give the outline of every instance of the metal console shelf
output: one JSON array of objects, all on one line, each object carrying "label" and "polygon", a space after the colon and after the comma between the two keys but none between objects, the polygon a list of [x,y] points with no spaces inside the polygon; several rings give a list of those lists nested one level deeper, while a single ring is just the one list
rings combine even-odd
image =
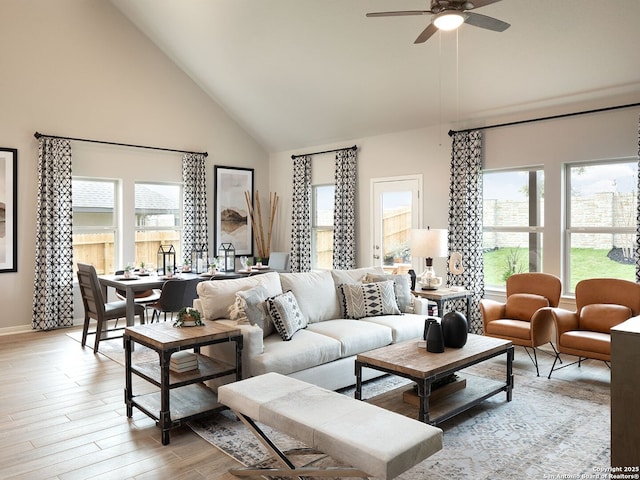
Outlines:
[{"label": "metal console shelf", "polygon": [[[127,417],[132,418],[134,406],[156,421],[161,430],[162,444],[170,444],[170,429],[180,426],[183,422],[207,415],[225,407],[218,402],[216,393],[202,382],[236,373],[236,381],[242,378],[241,359],[243,340],[240,330],[210,322],[203,326],[175,328],[169,323],[146,324],[126,328],[124,335],[126,384],[125,385],[125,400],[127,411]],[[200,354],[200,347],[226,342],[236,342],[236,365],[227,364]],[[198,355],[198,369],[182,373],[177,373],[170,370],[171,355],[179,351],[191,349]],[[134,342],[158,352],[160,362],[147,362],[133,365],[132,358]],[[158,387],[159,391],[137,396],[133,394],[132,381],[133,373]]]}]

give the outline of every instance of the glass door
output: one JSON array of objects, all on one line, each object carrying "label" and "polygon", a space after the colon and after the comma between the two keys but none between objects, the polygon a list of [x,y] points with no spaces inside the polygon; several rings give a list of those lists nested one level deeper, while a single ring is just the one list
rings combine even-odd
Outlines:
[{"label": "glass door", "polygon": [[421,197],[422,175],[417,176],[399,177],[372,180],[372,254],[372,265],[381,266],[389,273],[405,273],[412,268],[412,259],[409,245],[411,228],[419,228],[422,218]]}]

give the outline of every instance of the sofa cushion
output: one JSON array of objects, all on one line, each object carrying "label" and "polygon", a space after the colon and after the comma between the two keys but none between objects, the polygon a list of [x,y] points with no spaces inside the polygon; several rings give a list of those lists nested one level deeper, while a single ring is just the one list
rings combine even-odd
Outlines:
[{"label": "sofa cushion", "polygon": [[302,311],[305,315],[309,323],[313,323],[326,320],[340,318],[341,314],[341,310],[332,276],[330,271],[311,271],[313,272],[293,273],[280,273],[280,279],[283,291],[291,290],[295,296]]},{"label": "sofa cushion", "polygon": [[285,342],[277,335],[272,335],[264,339],[263,354],[249,357],[251,375],[258,375],[270,372],[280,373],[286,375],[340,359],[341,345],[339,341],[311,331],[307,328],[297,332],[290,341]]},{"label": "sofa cushion", "polygon": [[410,284],[410,276],[407,274],[402,275],[392,274],[372,274],[370,273],[365,276],[363,283],[370,283],[390,280],[394,281],[395,286],[395,290],[398,306],[401,312],[410,312],[412,305],[412,298]]},{"label": "sofa cushion", "polygon": [[300,330],[306,328],[308,321],[302,312],[294,295],[291,290],[276,296],[267,298],[266,303],[269,314],[276,330],[284,341],[291,340],[295,333]]},{"label": "sofa cushion", "polygon": [[341,313],[342,311],[344,300],[343,294],[339,286],[343,284],[362,284],[366,275],[369,274],[383,274],[385,273],[382,267],[367,267],[363,268],[344,270],[331,270],[331,275],[332,275],[339,303]]},{"label": "sofa cushion", "polygon": [[505,318],[510,319],[514,319],[526,321],[530,321],[534,313],[541,308],[548,307],[550,303],[546,297],[534,294],[523,293],[511,294],[507,299],[505,310]]},{"label": "sofa cushion", "polygon": [[282,289],[279,276],[277,272],[270,272],[268,273],[237,279],[204,281],[199,283],[197,287],[197,291],[203,311],[203,320],[212,320],[220,318],[228,318],[229,312],[229,307],[235,303],[235,295],[237,291],[249,289],[257,285],[263,285],[269,293],[269,297],[282,293]]},{"label": "sofa cushion", "polygon": [[235,320],[240,325],[245,324],[256,325],[262,329],[264,338],[274,332],[274,326],[266,306],[266,299],[270,296],[268,290],[261,284],[247,290],[242,290],[236,293],[236,301],[229,311],[231,320]]},{"label": "sofa cushion", "polygon": [[623,322],[631,317],[632,313],[631,309],[623,305],[611,304],[591,304],[583,307],[580,313],[579,326],[580,330],[585,330],[604,333],[610,333],[611,328]]},{"label": "sofa cushion", "polygon": [[395,315],[367,317],[360,320],[362,322],[369,322],[384,326],[390,329],[392,333],[392,341],[395,343],[422,338],[424,333],[425,319],[425,315],[405,314],[401,316]]},{"label": "sofa cushion", "polygon": [[389,280],[381,282],[362,284],[341,284],[339,287],[342,292],[344,300],[342,317],[350,319],[358,319],[371,316],[401,314],[395,296],[394,281]]},{"label": "sofa cushion", "polygon": [[321,334],[339,341],[341,346],[341,356],[346,357],[391,344],[392,342],[392,333],[390,328],[372,323],[364,321],[344,319],[336,319],[309,325],[308,330]]}]

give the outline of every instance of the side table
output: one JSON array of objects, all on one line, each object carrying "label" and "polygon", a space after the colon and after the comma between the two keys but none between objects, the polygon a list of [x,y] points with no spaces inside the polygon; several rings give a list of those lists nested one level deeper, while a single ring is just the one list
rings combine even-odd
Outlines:
[{"label": "side table", "polygon": [[[239,329],[216,324],[219,322],[208,322],[203,326],[177,328],[166,322],[126,327],[124,335],[125,361],[125,400],[127,417],[132,418],[134,406],[156,421],[161,430],[162,445],[170,444],[170,430],[179,426],[184,422],[207,415],[225,407],[217,401],[217,394],[202,382],[235,373],[237,381],[242,379],[242,356],[243,338]],[[200,353],[200,347],[225,342],[235,342],[236,350],[235,365],[215,360]],[[198,358],[198,368],[187,372],[177,373],[170,370],[171,355],[179,351],[193,349]],[[136,364],[132,363],[132,354],[134,343],[138,343],[156,351],[160,360]],[[136,396],[133,392],[132,381],[133,373],[158,387],[159,391]]]},{"label": "side table", "polygon": [[415,295],[435,302],[438,308],[438,316],[443,317],[445,313],[444,308],[445,302],[462,298],[466,299],[467,319],[470,319],[472,292],[467,290],[457,290],[449,288],[439,288],[436,290],[414,290],[411,292]]}]

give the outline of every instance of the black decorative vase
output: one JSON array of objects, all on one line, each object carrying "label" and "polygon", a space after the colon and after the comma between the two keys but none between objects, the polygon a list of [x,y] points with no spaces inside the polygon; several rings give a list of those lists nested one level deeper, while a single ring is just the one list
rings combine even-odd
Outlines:
[{"label": "black decorative vase", "polygon": [[462,313],[455,311],[451,311],[444,315],[441,322],[442,332],[445,346],[455,348],[461,348],[467,343],[468,323],[466,318]]},{"label": "black decorative vase", "polygon": [[409,276],[410,274],[411,290],[414,291],[415,289],[417,277],[415,271],[412,269],[411,268],[408,272]]},{"label": "black decorative vase", "polygon": [[445,345],[444,341],[442,328],[439,322],[436,319],[432,318],[426,320],[425,325],[425,329],[426,351],[433,353],[443,353]]}]

